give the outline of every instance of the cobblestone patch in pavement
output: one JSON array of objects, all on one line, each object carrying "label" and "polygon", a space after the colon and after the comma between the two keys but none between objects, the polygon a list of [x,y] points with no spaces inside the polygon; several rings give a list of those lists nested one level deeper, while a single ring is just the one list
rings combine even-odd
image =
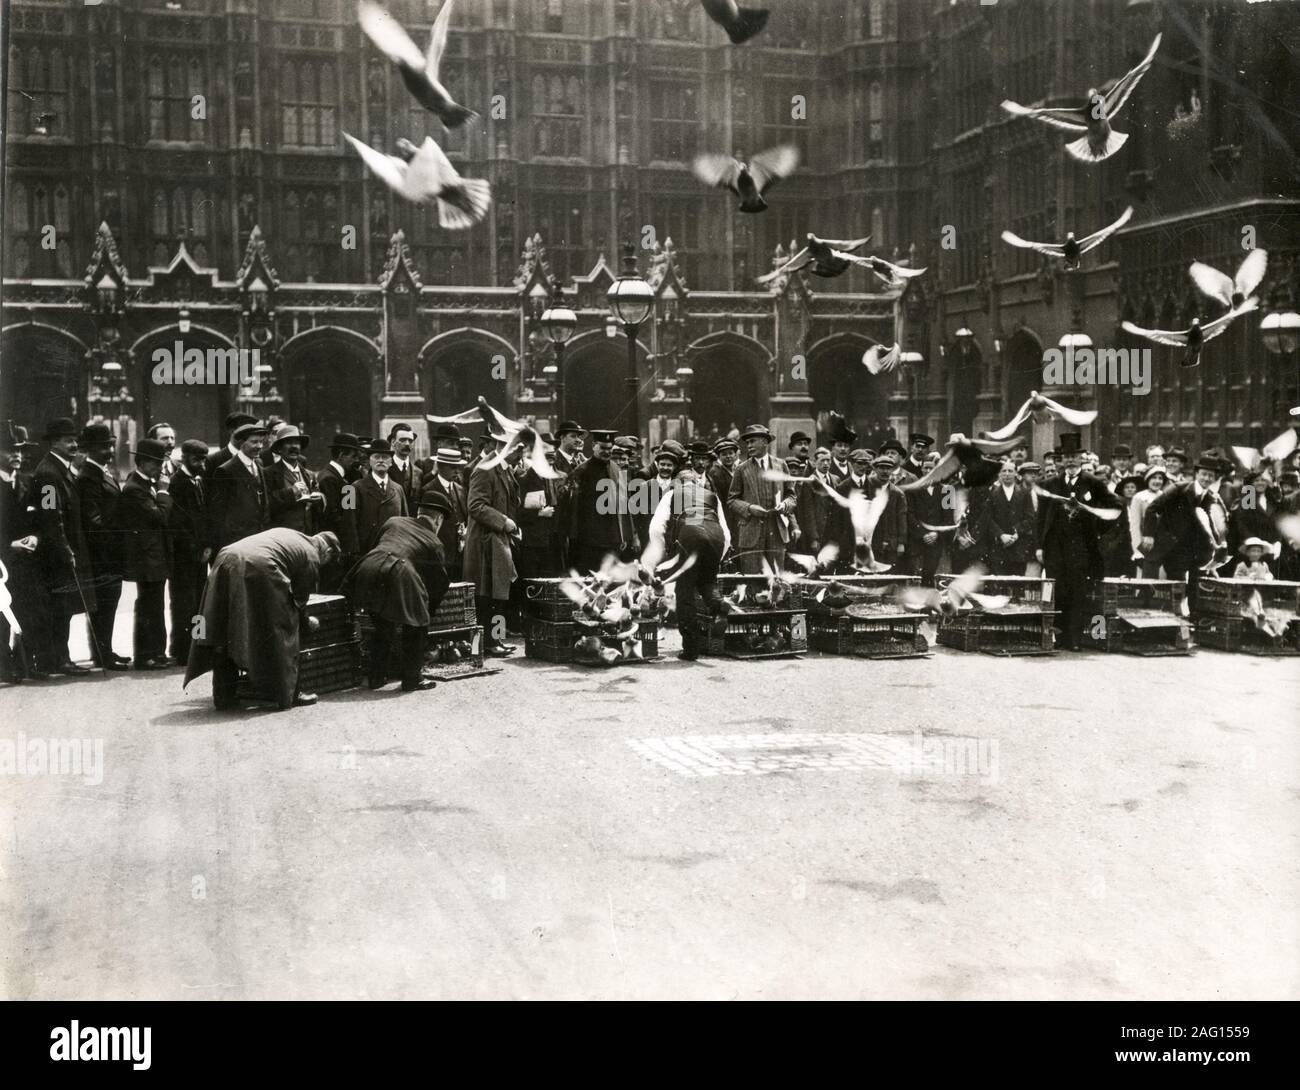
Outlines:
[{"label": "cobblestone patch in pavement", "polygon": [[912,738],[872,734],[747,734],[627,739],[628,745],[641,755],[683,776],[756,775],[796,771],[896,770],[909,764],[913,750]]}]

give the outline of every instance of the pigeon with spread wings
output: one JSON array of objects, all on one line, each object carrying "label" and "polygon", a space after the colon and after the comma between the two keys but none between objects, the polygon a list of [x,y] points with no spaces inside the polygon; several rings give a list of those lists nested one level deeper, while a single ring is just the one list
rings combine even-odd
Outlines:
[{"label": "pigeon with spread wings", "polygon": [[855,544],[854,567],[872,573],[880,573],[890,570],[890,566],[876,561],[872,549],[872,543],[878,523],[888,503],[889,493],[887,488],[880,488],[870,499],[859,489],[851,489],[847,497],[841,494],[819,478],[796,477],[778,470],[768,470],[763,473],[764,479],[771,481],[804,484],[816,482],[837,505],[848,510],[854,534]]},{"label": "pigeon with spread wings", "polygon": [[1077,108],[1038,108],[1026,107],[1010,100],[1004,100],[1000,106],[1008,113],[1018,117],[1026,117],[1043,124],[1074,134],[1080,137],[1065,146],[1072,157],[1084,162],[1099,162],[1117,153],[1128,139],[1127,134],[1115,132],[1110,123],[1122,108],[1142,77],[1151,66],[1161,41],[1161,35],[1157,34],[1147,54],[1139,64],[1117,80],[1105,95],[1095,88],[1088,89],[1084,104]]},{"label": "pigeon with spread wings", "polygon": [[837,253],[836,256],[845,260],[854,265],[868,269],[891,290],[901,289],[909,279],[921,276],[927,271],[927,267],[912,268],[890,262],[877,256],[862,256],[845,253]]},{"label": "pigeon with spread wings", "polygon": [[369,0],[361,0],[358,6],[358,20],[363,31],[376,47],[398,67],[402,79],[410,94],[425,108],[436,115],[447,129],[455,128],[478,116],[476,112],[456,103],[440,81],[439,68],[445,50],[453,0],[445,0],[433,26],[427,52],[422,54],[405,30],[382,6]]},{"label": "pigeon with spread wings", "polygon": [[1001,428],[984,434],[984,438],[991,440],[1002,440],[1011,437],[1035,411],[1045,410],[1053,417],[1081,427],[1091,424],[1097,417],[1097,410],[1076,410],[1068,408],[1040,394],[1036,391],[1031,391],[1029,397],[1009,423]]},{"label": "pigeon with spread wings", "polygon": [[447,229],[465,229],[482,220],[491,206],[491,186],[486,180],[462,178],[430,136],[417,148],[407,140],[398,141],[401,157],[385,155],[345,132],[344,136],[358,153],[369,170],[396,193],[416,204],[436,202],[440,224]]},{"label": "pigeon with spread wings", "polygon": [[870,241],[870,236],[855,240],[822,239],[808,232],[806,236],[806,245],[775,270],[756,279],[759,284],[767,284],[779,277],[811,266],[809,271],[820,277],[829,278],[836,277],[847,271],[851,263],[845,255],[855,252]]},{"label": "pigeon with spread wings", "polygon": [[1245,470],[1254,471],[1267,461],[1283,461],[1297,449],[1297,434],[1295,428],[1289,427],[1276,437],[1261,450],[1240,446],[1231,446],[1235,457]]},{"label": "pigeon with spread wings", "polygon": [[1112,521],[1119,518],[1121,514],[1125,513],[1123,508],[1102,508],[1090,506],[1079,501],[1073,495],[1061,495],[1034,485],[1032,490],[1039,498],[1050,501],[1066,503],[1072,510],[1081,510],[1099,519],[1106,521]]},{"label": "pigeon with spread wings", "polygon": [[894,370],[899,364],[901,357],[901,345],[896,342],[890,349],[882,345],[873,345],[867,349],[862,358],[862,363],[872,375]]},{"label": "pigeon with spread wings", "polygon": [[940,589],[915,586],[898,587],[897,598],[905,609],[915,612],[935,612],[946,617],[974,609],[998,610],[1009,604],[1010,599],[1006,596],[980,594],[979,589],[987,570],[976,564],[950,580]]},{"label": "pigeon with spread wings", "polygon": [[1203,325],[1199,319],[1194,319],[1189,329],[1178,331],[1153,330],[1141,328],[1126,320],[1121,323],[1125,331],[1162,345],[1187,348],[1180,365],[1184,367],[1193,367],[1199,364],[1201,351],[1205,343],[1223,333],[1231,322],[1240,316],[1258,308],[1258,297],[1251,297],[1240,306]]},{"label": "pigeon with spread wings", "polygon": [[799,164],[799,152],[793,145],[781,145],[756,154],[747,164],[726,154],[703,154],[697,157],[694,164],[694,171],[697,177],[708,185],[729,190],[740,198],[739,212],[748,213],[760,213],[768,207],[762,195],[779,181],[793,173]]},{"label": "pigeon with spread wings", "polygon": [[1267,268],[1268,257],[1267,252],[1261,249],[1254,249],[1243,260],[1234,278],[1228,276],[1220,271],[1200,262],[1193,262],[1189,267],[1189,274],[1199,290],[1209,297],[1217,300],[1230,310],[1240,307],[1247,298],[1251,297],[1262,281]]},{"label": "pigeon with spread wings", "polygon": [[[987,475],[990,482],[995,475],[1000,463],[989,458],[984,455],[1004,453],[1014,448],[1021,441],[1014,438],[999,441],[983,439],[971,439],[960,433],[954,433],[947,442],[945,453],[931,471],[915,481],[898,486],[902,492],[914,491],[946,480],[962,470],[970,477]],[[977,479],[966,482],[973,485],[987,482]]]},{"label": "pigeon with spread wings", "polygon": [[1130,220],[1134,209],[1129,205],[1116,221],[1081,239],[1076,239],[1073,231],[1067,233],[1065,240],[1060,243],[1043,243],[1026,240],[1008,230],[1001,232],[1001,238],[1012,246],[1029,249],[1049,257],[1062,259],[1066,269],[1073,270],[1079,267],[1082,255],[1099,246]]}]

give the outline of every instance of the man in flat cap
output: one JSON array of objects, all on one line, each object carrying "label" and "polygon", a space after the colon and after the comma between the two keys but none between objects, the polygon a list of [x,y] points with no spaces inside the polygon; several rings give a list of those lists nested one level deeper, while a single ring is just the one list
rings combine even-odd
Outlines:
[{"label": "man in flat cap", "polygon": [[210,484],[202,475],[208,452],[206,444],[200,440],[188,439],[180,444],[180,462],[171,476],[168,487],[171,503],[168,525],[171,557],[170,580],[170,657],[183,666],[188,660],[193,619],[198,613],[210,555],[209,534],[207,528],[207,495]]},{"label": "man in flat cap", "polygon": [[[209,533],[213,559],[222,548],[244,537],[259,533],[269,525],[269,500],[265,471],[259,459],[267,436],[267,429],[258,422],[238,425],[231,438],[237,449],[236,454],[212,471],[209,492]],[[208,464],[213,462],[209,453]]]},{"label": "man in flat cap", "polygon": [[784,570],[786,546],[798,537],[798,525],[794,514],[797,500],[791,484],[769,479],[767,473],[785,473],[785,463],[769,454],[769,449],[773,435],[765,425],[751,423],[741,435],[746,451],[747,458],[737,466],[732,478],[727,505],[737,520],[736,561],[740,573],[763,574],[765,561],[777,571]]},{"label": "man in flat cap", "polygon": [[439,534],[443,520],[451,513],[447,495],[427,487],[418,504],[416,517],[397,516],[388,520],[381,529],[375,546],[345,577],[341,586],[354,608],[365,610],[374,623],[368,650],[368,688],[377,689],[386,684],[394,649],[400,647],[401,687],[404,692],[434,689],[436,682],[423,674],[426,638],[430,622],[451,582],[442,564],[443,555]]},{"label": "man in flat cap", "polygon": [[115,618],[121,595],[123,576],[122,535],[116,523],[116,513],[122,490],[114,466],[117,442],[108,423],[88,423],[83,429],[78,443],[85,458],[76,479],[83,525],[95,580],[95,606],[87,621],[94,635],[89,641],[93,662],[107,671],[125,670],[130,661],[113,650]]},{"label": "man in flat cap", "polygon": [[255,690],[284,709],[294,706],[316,704],[317,695],[299,691],[299,653],[302,630],[310,630],[312,621],[303,610],[318,587],[321,570],[339,559],[338,539],[330,532],[310,536],[285,528],[274,528],[238,539],[220,552],[206,582],[200,619],[196,623],[184,685],[210,670],[213,674],[213,703],[220,710],[236,706],[238,673],[245,670]]},{"label": "man in flat cap", "polygon": [[[716,460],[707,475],[707,482],[712,491],[723,500],[723,509],[730,542],[736,542],[737,521],[726,500],[729,495],[735,468],[738,462],[739,445],[736,440],[724,437],[714,444],[713,451]],[[727,553],[727,566],[731,566],[731,562],[734,552]]]},{"label": "man in flat cap", "polygon": [[204,476],[210,479],[217,468],[235,456],[239,451],[242,444],[234,439],[235,431],[247,425],[260,423],[257,418],[245,412],[232,412],[227,417],[225,422],[226,444],[211,449],[205,460]]},{"label": "man in flat cap", "polygon": [[282,424],[271,437],[272,464],[265,470],[268,493],[269,525],[294,529],[310,534],[316,531],[320,513],[325,505],[325,497],[318,489],[315,477],[302,461],[302,453],[309,445],[309,437],[292,424]]},{"label": "man in flat cap", "polygon": [[71,418],[58,418],[47,424],[45,439],[49,449],[33,474],[32,502],[36,509],[38,545],[36,559],[50,596],[52,609],[48,643],[38,658],[39,666],[45,673],[74,675],[88,673],[88,668],[72,662],[68,646],[71,618],[80,612],[93,616],[96,604],[93,567],[84,529],[73,461],[79,450],[78,429]]}]

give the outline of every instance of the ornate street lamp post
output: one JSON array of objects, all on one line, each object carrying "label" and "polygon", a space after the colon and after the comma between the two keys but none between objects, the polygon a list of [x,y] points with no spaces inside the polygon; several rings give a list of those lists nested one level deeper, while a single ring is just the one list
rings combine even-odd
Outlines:
[{"label": "ornate street lamp post", "polygon": [[629,242],[623,245],[622,274],[610,287],[607,296],[611,312],[622,322],[628,342],[628,358],[626,384],[628,402],[627,409],[627,433],[639,438],[638,405],[639,382],[637,372],[636,347],[639,328],[649,315],[654,301],[653,288],[638,274],[635,249]]},{"label": "ornate street lamp post", "polygon": [[566,342],[573,336],[577,326],[577,316],[573,310],[565,306],[560,287],[556,285],[552,303],[541,315],[540,320],[543,331],[554,347],[555,353],[555,376],[553,386],[557,421],[565,420],[565,392],[563,355]]}]

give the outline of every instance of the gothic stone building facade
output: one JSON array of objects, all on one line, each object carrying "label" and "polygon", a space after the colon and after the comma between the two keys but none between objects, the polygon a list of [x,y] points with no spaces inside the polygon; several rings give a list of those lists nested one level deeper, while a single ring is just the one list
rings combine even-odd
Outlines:
[{"label": "gothic stone building facade", "polygon": [[[1148,0],[813,0],[777,6],[763,36],[735,49],[691,0],[458,0],[444,69],[448,86],[483,116],[452,135],[418,107],[356,26],[354,6],[345,0],[15,1],[8,21],[3,336],[3,414],[33,425],[54,414],[115,419],[128,438],[151,420],[215,442],[221,416],[238,402],[297,421],[318,438],[340,428],[376,435],[391,421],[461,411],[481,392],[497,407],[548,426],[558,418],[552,353],[536,319],[557,286],[580,320],[565,355],[565,412],[590,426],[618,423],[625,411],[626,341],[610,326],[605,298],[622,241],[633,241],[657,302],[637,345],[638,421],[652,440],[766,420],[782,435],[836,408],[865,434],[995,426],[1038,380],[1042,349],[1073,329],[1113,345],[1121,318],[1178,322],[1198,305],[1183,270],[1192,256],[1229,268],[1246,220],[1272,255],[1267,306],[1295,305],[1297,236],[1295,86],[1296,6]],[[1156,435],[1200,441],[1268,432],[1280,403],[1294,403],[1294,362],[1267,357],[1249,320],[1212,348],[1192,382],[1157,348],[1157,392],[1055,390],[1069,402],[1104,409],[1088,441]],[[340,137],[345,130],[385,150],[399,137],[435,136],[464,174],[491,180],[495,206],[478,228],[452,233],[369,178]],[[1053,135],[1001,115],[999,99],[1063,101],[1126,67],[1161,27],[1163,54],[1128,107],[1129,148],[1096,169],[1074,165]],[[905,293],[884,293],[859,269],[831,281],[795,275],[762,290],[753,281],[805,234],[873,236],[872,250],[930,265]],[[760,216],[739,216],[727,194],[703,191],[688,167],[699,150],[755,151],[785,141],[799,146],[804,164]],[[179,341],[186,347],[258,347],[265,372],[257,390],[152,383],[153,353]],[[1043,239],[1093,229],[1131,201],[1137,213],[1128,228],[1069,277],[999,243],[1001,226]],[[875,379],[858,364],[865,347],[898,340],[922,362]],[[389,9],[423,41],[438,3],[392,0]],[[1037,446],[1056,437],[1038,424]]]}]

